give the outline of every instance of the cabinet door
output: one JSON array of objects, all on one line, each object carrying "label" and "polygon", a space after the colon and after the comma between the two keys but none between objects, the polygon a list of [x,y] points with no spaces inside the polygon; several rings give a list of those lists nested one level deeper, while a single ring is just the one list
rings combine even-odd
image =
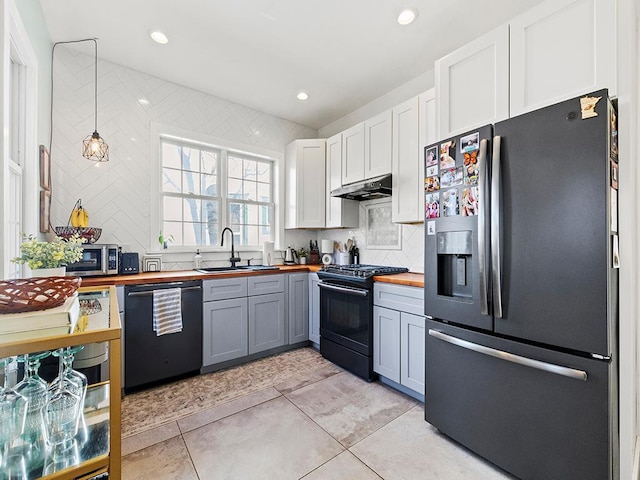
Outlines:
[{"label": "cabinet door", "polygon": [[309,140],[298,140],[288,145],[285,154],[286,174],[285,172],[286,195],[285,228],[324,228],[325,224],[325,139],[311,139]]},{"label": "cabinet door", "polygon": [[402,312],[400,317],[401,335],[401,364],[400,368],[401,376],[401,384],[423,395],[425,392],[424,386],[425,358],[425,317]]},{"label": "cabinet door", "polygon": [[392,111],[387,111],[365,121],[365,158],[364,179],[372,178],[391,173],[392,167]]},{"label": "cabinet door", "polygon": [[455,135],[479,126],[509,118],[509,26],[505,24],[435,62],[435,84],[437,100],[438,139]]},{"label": "cabinet door", "polygon": [[261,295],[248,298],[249,317],[249,328],[248,332],[249,342],[249,354],[260,352],[272,348],[284,345],[286,336],[286,327],[284,303],[284,293],[276,293],[278,294]]},{"label": "cabinet door", "polygon": [[342,132],[342,185],[364,180],[365,146],[365,136],[364,123],[361,123]]},{"label": "cabinet door", "polygon": [[400,312],[377,306],[374,306],[374,343],[373,354],[374,352],[373,367],[374,371],[400,384]]},{"label": "cabinet door", "polygon": [[424,183],[422,174],[420,149],[418,144],[419,134],[419,107],[418,96],[393,108],[393,152],[392,159],[393,163],[392,174],[393,189],[392,194],[392,221],[396,223],[406,223],[423,221]]},{"label": "cabinet door", "polygon": [[327,186],[326,195],[326,220],[325,224],[326,228],[334,228],[357,227],[359,224],[359,213],[358,209],[359,203],[355,201],[340,198],[332,197],[329,192],[342,186],[342,133],[335,135],[327,140],[326,155],[326,182]]},{"label": "cabinet door", "polygon": [[511,117],[598,89],[609,88],[610,95],[615,93],[616,80],[615,43],[615,2],[608,0],[557,0],[544,2],[510,21],[510,105]]},{"label": "cabinet door", "polygon": [[206,366],[248,355],[248,309],[247,298],[241,298],[208,302],[203,303],[203,365]]},{"label": "cabinet door", "polygon": [[289,344],[292,344],[309,340],[309,273],[298,273],[296,274],[290,274],[288,280],[288,296]]},{"label": "cabinet door", "polygon": [[310,279],[309,284],[309,340],[319,345],[320,341],[320,289],[318,285],[319,281],[318,275],[314,272],[309,274]]}]

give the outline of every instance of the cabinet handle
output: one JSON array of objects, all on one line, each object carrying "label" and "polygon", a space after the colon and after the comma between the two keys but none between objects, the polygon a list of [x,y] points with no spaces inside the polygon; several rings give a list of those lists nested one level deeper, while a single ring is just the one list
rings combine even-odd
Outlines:
[{"label": "cabinet handle", "polygon": [[500,222],[501,196],[501,160],[500,156],[501,150],[501,137],[496,135],[493,141],[491,200],[491,232],[492,278],[494,318],[499,319],[503,317],[502,298],[502,283],[501,270],[502,266],[501,253],[501,226]]},{"label": "cabinet handle", "polygon": [[[134,292],[130,292],[127,294],[129,297],[142,296],[149,296],[153,295],[153,290],[149,290],[151,291]],[[182,291],[191,290],[199,290],[202,288],[198,286],[193,286],[191,287],[187,287],[181,288]]]},{"label": "cabinet handle", "polygon": [[558,365],[528,358],[513,354],[474,343],[443,333],[437,330],[430,330],[429,331],[430,336],[449,343],[475,352],[494,357],[513,363],[560,375],[571,378],[583,381],[587,381],[587,372]]}]

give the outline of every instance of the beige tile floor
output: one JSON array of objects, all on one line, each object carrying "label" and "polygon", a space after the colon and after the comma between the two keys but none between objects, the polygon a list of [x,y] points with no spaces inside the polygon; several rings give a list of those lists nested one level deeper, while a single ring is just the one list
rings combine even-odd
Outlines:
[{"label": "beige tile floor", "polygon": [[205,409],[123,439],[123,478],[141,480],[216,479],[302,479],[308,480],[333,479],[365,480],[374,479],[500,480],[512,478],[439,433],[423,419],[423,405],[408,397],[378,382],[369,383],[333,366],[324,365],[315,370],[287,381],[245,394],[220,405]]}]

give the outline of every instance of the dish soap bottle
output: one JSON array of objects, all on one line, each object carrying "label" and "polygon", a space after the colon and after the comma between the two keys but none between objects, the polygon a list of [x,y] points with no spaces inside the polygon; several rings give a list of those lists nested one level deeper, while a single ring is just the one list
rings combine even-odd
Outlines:
[{"label": "dish soap bottle", "polygon": [[202,256],[200,253],[199,249],[197,249],[196,253],[193,260],[194,268],[194,269],[198,269],[201,268],[202,260]]}]

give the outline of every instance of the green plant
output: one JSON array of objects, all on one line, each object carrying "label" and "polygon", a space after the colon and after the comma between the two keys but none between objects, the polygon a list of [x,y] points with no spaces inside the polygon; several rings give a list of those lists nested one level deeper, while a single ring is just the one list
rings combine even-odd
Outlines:
[{"label": "green plant", "polygon": [[173,235],[171,234],[167,236],[162,235],[164,234],[160,230],[158,240],[162,248],[166,249],[169,242],[174,242],[175,240]]},{"label": "green plant", "polygon": [[307,257],[309,254],[309,252],[302,247],[296,251],[298,258]]},{"label": "green plant", "polygon": [[28,235],[23,234],[23,242],[20,248],[22,256],[11,259],[12,262],[20,264],[27,264],[31,269],[46,268],[56,268],[71,263],[79,261],[82,257],[83,249],[82,247],[83,241],[77,234],[67,240],[57,237],[53,242],[40,241],[33,235]]}]

